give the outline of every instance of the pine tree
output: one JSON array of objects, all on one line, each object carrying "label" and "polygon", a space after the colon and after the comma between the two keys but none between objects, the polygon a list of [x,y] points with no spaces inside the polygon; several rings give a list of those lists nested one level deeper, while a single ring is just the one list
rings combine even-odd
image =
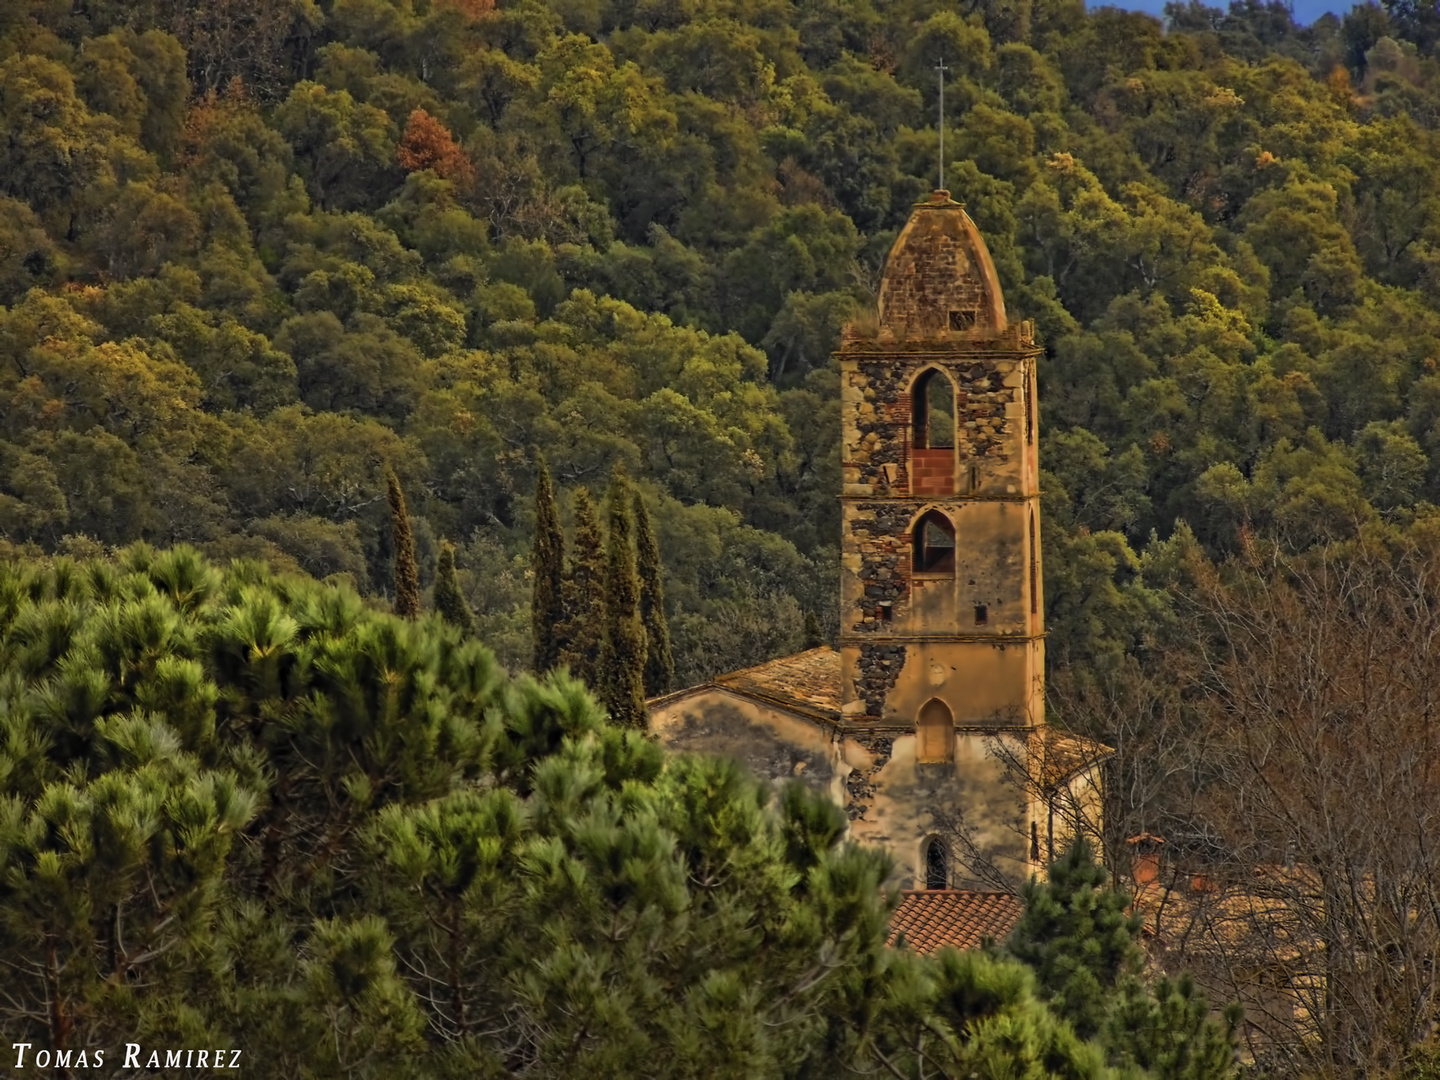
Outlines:
[{"label": "pine tree", "polygon": [[575,677],[591,687],[598,686],[601,645],[605,633],[604,552],[601,530],[594,505],[584,488],[577,490],[575,498],[575,532],[569,569],[564,581],[564,618],[560,659]]},{"label": "pine tree", "polygon": [[1121,1067],[1140,1065],[1160,1080],[1218,1080],[1233,1075],[1235,1032],[1241,1016],[1238,1004],[1228,1007],[1221,1023],[1210,1018],[1209,1004],[1189,978],[1158,980],[1152,988],[1138,976],[1144,956],[1138,943],[1139,917],[1126,914],[1128,897],[1110,886],[1109,873],[1094,860],[1092,847],[1083,837],[1077,839],[1063,857],[1050,866],[1046,883],[1031,880],[1021,889],[1026,907],[1004,950],[1033,969],[1038,995],[1084,1039],[1094,1039],[1105,1048],[1110,1065]]},{"label": "pine tree", "polygon": [[414,540],[403,492],[398,478],[393,469],[387,469],[386,477],[389,503],[391,509],[395,554],[395,594],[393,609],[396,614],[408,618],[416,618],[420,614],[419,579]]},{"label": "pine tree", "polygon": [[645,657],[645,631],[640,614],[640,581],[637,569],[633,532],[631,487],[622,469],[617,466],[608,493],[608,526],[604,585],[606,618],[600,665],[599,689],[613,721],[624,726],[643,728],[646,722],[644,691]]},{"label": "pine tree", "polygon": [[475,630],[474,618],[460,588],[456,572],[454,546],[448,540],[443,542],[439,553],[432,605],[444,620],[467,634],[473,634]]},{"label": "pine tree", "polygon": [[1187,974],[1173,980],[1162,976],[1151,987],[1134,978],[1123,982],[1120,997],[1114,1004],[1100,1041],[1106,1046],[1111,1064],[1121,1068],[1138,1066],[1159,1080],[1221,1080],[1235,1075],[1235,1034],[1244,1012],[1237,1002],[1225,1008],[1221,1022],[1211,1019],[1208,1001]]},{"label": "pine tree", "polygon": [[1083,1038],[1092,1038],[1103,1024],[1107,1007],[1123,975],[1139,970],[1142,958],[1138,944],[1139,916],[1126,915],[1127,899],[1119,891],[1109,888],[1109,874],[1095,861],[1090,844],[1082,836],[1049,868],[1047,881],[1030,880],[1021,888],[1025,909],[1006,946],[1008,952],[1035,970],[1039,993],[1073,1024]]},{"label": "pine tree", "polygon": [[535,529],[532,552],[533,587],[531,609],[533,649],[533,670],[540,675],[557,667],[561,661],[565,617],[564,596],[564,539],[548,467],[541,460],[537,481],[535,499]]},{"label": "pine tree", "polygon": [[643,687],[645,695],[651,697],[667,692],[673,683],[675,667],[665,609],[660,553],[650,517],[641,494],[636,490],[633,501],[635,522],[637,565],[640,584],[640,612],[644,631],[645,655]]},{"label": "pine tree", "polygon": [[[267,1046],[266,1076],[427,1077],[593,1075],[673,1075],[825,1076],[858,1066],[870,1075],[1103,1077],[1100,1046],[1085,1044],[1035,996],[1032,975],[1013,961],[975,953],[926,957],[887,948],[886,857],[847,840],[843,810],[797,783],[779,793],[731,759],[669,755],[642,733],[605,724],[600,707],[574,679],[508,680],[484,646],[370,608],[349,588],[270,576],[255,562],[215,570],[191,549],[133,549],[83,567],[0,562],[1,743],[13,756],[0,821],[0,851],[8,861],[0,894],[0,1030],[35,1047],[78,1053],[196,1036],[210,1046]],[[1131,1057],[1164,1069],[1186,1051],[1170,1035],[1183,988],[1125,1012],[1124,1023],[1144,1036]]]}]

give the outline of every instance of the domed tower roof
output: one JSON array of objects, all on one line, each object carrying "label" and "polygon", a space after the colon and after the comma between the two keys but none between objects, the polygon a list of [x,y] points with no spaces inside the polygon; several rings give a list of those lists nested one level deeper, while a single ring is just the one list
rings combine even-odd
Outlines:
[{"label": "domed tower roof", "polygon": [[900,340],[921,340],[955,338],[990,338],[1002,334],[1007,326],[1005,307],[993,262],[980,232],[959,203],[952,200],[948,191],[936,190],[927,201],[918,204],[888,255],[879,293],[879,337]]}]

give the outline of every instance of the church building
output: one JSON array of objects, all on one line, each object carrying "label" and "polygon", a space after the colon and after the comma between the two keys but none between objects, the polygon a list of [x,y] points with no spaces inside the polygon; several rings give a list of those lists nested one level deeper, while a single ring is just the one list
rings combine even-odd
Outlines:
[{"label": "church building", "polygon": [[651,701],[651,730],[670,748],[737,756],[763,777],[802,779],[845,808],[853,838],[886,849],[894,860],[894,884],[921,894],[1024,881],[1062,851],[1077,805],[1099,812],[1099,767],[1109,748],[1045,726],[1044,616],[1039,505],[1036,362],[1041,353],[1031,322],[1010,322],[986,243],[960,203],[941,190],[917,205],[887,258],[874,320],[846,327],[837,356],[841,372],[843,474],[839,649],[814,648]]}]

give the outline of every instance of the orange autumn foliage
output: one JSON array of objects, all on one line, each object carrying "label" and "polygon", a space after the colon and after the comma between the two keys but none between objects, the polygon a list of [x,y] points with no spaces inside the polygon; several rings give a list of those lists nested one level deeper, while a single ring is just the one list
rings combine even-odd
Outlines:
[{"label": "orange autumn foliage", "polygon": [[179,162],[182,166],[192,164],[199,156],[201,151],[211,138],[216,128],[226,117],[253,107],[253,101],[242,79],[237,76],[228,83],[222,95],[211,89],[194,101],[188,108],[181,135]]},{"label": "orange autumn foliage", "polygon": [[445,125],[423,109],[416,109],[410,114],[397,151],[397,162],[408,172],[429,169],[460,187],[468,186],[474,179],[474,168]]}]

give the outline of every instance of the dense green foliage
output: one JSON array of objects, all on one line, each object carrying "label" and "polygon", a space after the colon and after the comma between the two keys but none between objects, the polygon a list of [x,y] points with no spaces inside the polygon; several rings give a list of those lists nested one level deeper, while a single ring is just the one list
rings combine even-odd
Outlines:
[{"label": "dense green foliage", "polygon": [[622,469],[616,467],[607,494],[607,522],[605,552],[604,597],[605,622],[600,654],[599,691],[611,719],[620,724],[645,730],[647,717],[644,690],[644,677],[646,666],[646,634],[641,615],[641,582],[638,574],[633,515],[634,492]]},{"label": "dense green foliage", "polygon": [[1008,953],[1034,969],[1040,991],[1084,1036],[1092,1037],[1102,1029],[1111,998],[1123,975],[1132,974],[1142,958],[1136,944],[1140,919],[1127,913],[1128,897],[1110,887],[1109,873],[1095,862],[1092,849],[1082,837],[1050,868],[1047,881],[1030,880],[1022,888],[1026,908],[1007,945]]},{"label": "dense green foliage", "polygon": [[1090,844],[1082,837],[1050,867],[1045,882],[1033,879],[1022,887],[1025,910],[1002,951],[1034,971],[1038,995],[1081,1036],[1099,1041],[1113,1066],[1141,1066],[1161,1080],[1222,1080],[1235,1074],[1236,1029],[1242,1016],[1238,1004],[1226,1010],[1222,1024],[1211,1018],[1208,1002],[1187,976],[1174,981],[1162,976],[1149,985],[1139,977],[1145,959],[1139,944],[1140,919],[1126,911],[1132,897],[1110,887],[1110,874],[1096,862]]},{"label": "dense green foliage", "polygon": [[535,494],[535,519],[531,561],[532,595],[530,607],[533,645],[531,670],[538,674],[548,673],[560,664],[565,607],[565,546],[551,477],[547,466],[542,460],[539,464]]},{"label": "dense green foliage", "polygon": [[474,632],[474,619],[459,585],[456,573],[454,545],[447,541],[443,541],[437,559],[437,566],[433,591],[433,608],[446,622],[467,634]]},{"label": "dense green foliage", "polygon": [[216,557],[250,555],[387,593],[394,556],[383,505],[388,464],[408,491],[422,584],[429,585],[441,536],[456,540],[459,577],[484,637],[513,669],[530,663],[527,560],[539,450],[564,486],[597,485],[622,461],[650,500],[665,568],[678,683],[798,648],[809,608],[833,637],[839,465],[835,378],[827,360],[842,321],[871,302],[882,257],[912,202],[935,183],[934,60],[950,62],[947,181],[986,232],[1012,312],[1038,320],[1048,351],[1041,371],[1052,663],[1112,666],[1166,621],[1158,549],[1182,517],[1211,559],[1228,554],[1246,529],[1273,531],[1300,547],[1378,519],[1403,526],[1417,503],[1440,495],[1437,264],[1440,85],[1435,20],[1413,5],[1367,6],[1299,30],[1279,5],[1173,6],[1168,33],[1153,18],[1058,0],[983,3],[960,13],[933,0],[719,0],[709,4],[450,0],[258,0],[209,4],[20,1],[0,14],[0,236],[0,530],[17,545],[190,541]]},{"label": "dense green foliage", "polygon": [[404,495],[399,481],[393,470],[387,470],[386,476],[388,500],[391,512],[394,555],[394,593],[393,608],[396,613],[408,618],[415,618],[420,612],[419,578],[414,539]]},{"label": "dense green foliage", "polygon": [[637,491],[633,501],[635,528],[637,568],[640,587],[640,610],[645,640],[645,657],[643,687],[645,696],[652,697],[673,689],[675,667],[664,600],[663,565],[652,522],[643,497]]},{"label": "dense green foliage", "polygon": [[186,546],[162,553],[137,545],[109,561],[0,564],[0,965],[0,1028],[11,1041],[108,1057],[99,1075],[118,1075],[117,1045],[240,1047],[245,1074],[269,1080],[534,1076],[800,1077],[900,1068],[905,1076],[1110,1077],[1101,1052],[1045,1007],[1020,964],[982,954],[927,959],[886,949],[885,857],[844,841],[842,811],[795,783],[779,793],[727,762],[668,755],[641,734],[610,725],[581,685],[565,677],[508,679],[485,648],[434,614],[410,621],[366,605],[350,588],[276,576],[254,561],[219,571]]},{"label": "dense green foliage", "polygon": [[[477,633],[513,672],[533,663],[531,549],[541,455],[565,493],[545,529],[573,536],[555,649],[594,683],[605,633],[605,550],[590,494],[622,463],[652,510],[678,685],[836,636],[838,388],[828,357],[843,321],[872,304],[885,250],[936,172],[934,61],[949,63],[946,180],[986,234],[1012,314],[1039,324],[1050,685],[1110,694],[1086,729],[1123,747],[1164,695],[1116,692],[1167,683],[1202,698],[1214,682],[1176,682],[1189,591],[1226,563],[1350,542],[1401,546],[1434,528],[1440,493],[1440,21],[1422,5],[1386,0],[1300,30],[1280,3],[1172,4],[1167,23],[1074,0],[674,0],[288,0],[16,0],[0,12],[0,534],[22,553],[90,555],[140,539],[327,577],[415,612],[448,536]],[[454,634],[380,618],[347,591],[271,584],[249,563],[220,578],[191,557],[130,554],[128,570],[57,567],[49,578],[6,577],[5,850],[9,955],[28,1025],[44,1000],[75,1002],[97,1040],[138,1019],[134,979],[179,980],[137,1031],[269,1045],[348,1032],[365,1060],[310,1064],[318,1072],[365,1068],[433,1039],[455,1047],[457,1071],[550,1066],[570,1031],[545,1003],[615,960],[602,952],[567,952],[534,984],[495,975],[528,1050],[466,1047],[467,984],[417,990],[416,971],[476,970],[440,954],[443,919],[497,919],[463,934],[539,949],[523,914],[560,900],[675,926],[673,867],[626,892],[661,834],[611,826],[631,811],[685,838],[690,810],[625,786],[648,752],[598,727],[571,684],[503,684]],[[1033,1023],[1039,1074],[1094,1052],[1036,1001],[1029,975],[977,958],[872,960],[898,989],[878,997],[859,963],[826,1044],[909,1070],[984,1071],[974,1033]],[[628,971],[615,1000],[664,1003],[594,1053],[643,1056],[661,1028],[702,1033],[676,1050],[676,1067],[792,1051],[739,965],[701,999]],[[508,894],[455,852],[470,827],[519,841],[482,851],[555,876],[555,851],[584,851],[599,876]],[[1194,1011],[1185,986],[1165,984],[1105,1019],[1137,1031]],[[1127,781],[1156,770],[1156,745],[1142,742],[1111,809],[1153,813]],[[1347,858],[1300,857],[1364,874],[1370,833],[1351,829]],[[409,544],[392,532],[386,476],[409,493]],[[85,958],[46,986],[46,940]],[[403,860],[376,862],[381,803]],[[758,1019],[753,1030],[694,1022],[687,1011]],[[544,789],[529,772],[563,757],[565,781]],[[1213,757],[1196,752],[1198,784],[1224,788]],[[1285,841],[1269,836],[1245,858],[1275,860]],[[1408,1041],[1377,1021],[1359,1042]],[[458,777],[492,783],[480,803]],[[561,731],[595,737],[562,750]]]},{"label": "dense green foliage", "polygon": [[563,581],[563,605],[565,617],[561,632],[560,660],[576,678],[591,686],[599,686],[601,657],[606,629],[604,540],[596,511],[586,491],[582,488],[575,498],[575,525],[573,542]]}]

